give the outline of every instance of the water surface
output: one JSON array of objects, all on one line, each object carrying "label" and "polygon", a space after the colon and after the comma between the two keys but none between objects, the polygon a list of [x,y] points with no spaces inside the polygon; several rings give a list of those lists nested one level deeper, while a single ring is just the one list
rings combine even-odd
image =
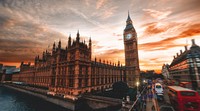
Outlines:
[{"label": "water surface", "polygon": [[34,96],[33,96],[16,91],[11,89],[0,86],[0,111],[71,111],[66,109],[51,103],[43,100]]}]

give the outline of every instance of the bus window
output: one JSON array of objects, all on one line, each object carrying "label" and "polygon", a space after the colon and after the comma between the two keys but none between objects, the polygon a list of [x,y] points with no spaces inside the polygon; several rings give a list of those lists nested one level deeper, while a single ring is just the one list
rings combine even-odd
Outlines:
[{"label": "bus window", "polygon": [[189,92],[183,91],[179,93],[183,96],[196,96],[196,93],[194,92]]}]

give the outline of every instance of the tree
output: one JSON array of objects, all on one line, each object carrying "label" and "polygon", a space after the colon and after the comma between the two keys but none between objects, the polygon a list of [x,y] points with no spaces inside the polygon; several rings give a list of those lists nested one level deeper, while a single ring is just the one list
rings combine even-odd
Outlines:
[{"label": "tree", "polygon": [[120,81],[113,84],[113,91],[115,94],[117,96],[121,98],[125,97],[129,89],[128,85],[124,82]]}]

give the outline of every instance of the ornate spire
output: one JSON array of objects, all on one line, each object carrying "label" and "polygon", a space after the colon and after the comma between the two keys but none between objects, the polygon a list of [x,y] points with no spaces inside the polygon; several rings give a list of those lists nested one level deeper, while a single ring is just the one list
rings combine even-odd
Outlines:
[{"label": "ornate spire", "polygon": [[118,59],[118,66],[120,66],[120,61]]},{"label": "ornate spire", "polygon": [[89,47],[91,50],[92,45],[91,38],[90,36],[89,43]]},{"label": "ornate spire", "polygon": [[68,49],[71,45],[71,35],[70,33],[68,40]]},{"label": "ornate spire", "polygon": [[130,17],[129,10],[128,12],[128,17],[127,17],[125,30],[128,30],[134,28],[132,24],[132,21]]},{"label": "ornate spire", "polygon": [[192,41],[192,46],[196,46],[195,41],[195,39],[190,40]]},{"label": "ornate spire", "polygon": [[61,48],[61,40],[59,40],[58,47],[60,50]]},{"label": "ornate spire", "polygon": [[77,34],[79,34],[79,30],[78,28]]},{"label": "ornate spire", "polygon": [[80,37],[79,30],[77,32],[77,37]]},{"label": "ornate spire", "polygon": [[78,29],[77,34],[76,40],[79,41],[80,40],[80,36],[79,31]]},{"label": "ornate spire", "polygon": [[35,60],[35,62],[38,60],[36,55]]},{"label": "ornate spire", "polygon": [[132,21],[129,14],[129,10],[128,12],[128,16],[127,21]]},{"label": "ornate spire", "polygon": [[[192,46],[190,48],[193,53],[194,50],[194,53],[196,49],[197,50],[199,50],[200,46],[199,46],[195,43],[195,39],[192,39]],[[198,48],[199,49],[197,49],[197,48]]]},{"label": "ornate spire", "polygon": [[45,60],[45,51],[43,51],[43,60]]},{"label": "ornate spire", "polygon": [[90,36],[89,42],[91,43],[91,38]]},{"label": "ornate spire", "polygon": [[130,17],[129,10],[128,12],[128,16],[126,22],[128,23],[132,23],[132,21]]},{"label": "ornate spire", "polygon": [[54,41],[53,48],[53,52],[55,49],[55,43]]}]

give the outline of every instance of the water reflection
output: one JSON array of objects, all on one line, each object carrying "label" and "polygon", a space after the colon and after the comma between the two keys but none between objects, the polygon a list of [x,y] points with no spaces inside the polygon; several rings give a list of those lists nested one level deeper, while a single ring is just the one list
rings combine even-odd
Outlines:
[{"label": "water reflection", "polygon": [[71,111],[66,109],[53,104],[40,99],[33,96],[32,96],[22,93],[16,91],[3,87],[0,86],[0,111]]}]

